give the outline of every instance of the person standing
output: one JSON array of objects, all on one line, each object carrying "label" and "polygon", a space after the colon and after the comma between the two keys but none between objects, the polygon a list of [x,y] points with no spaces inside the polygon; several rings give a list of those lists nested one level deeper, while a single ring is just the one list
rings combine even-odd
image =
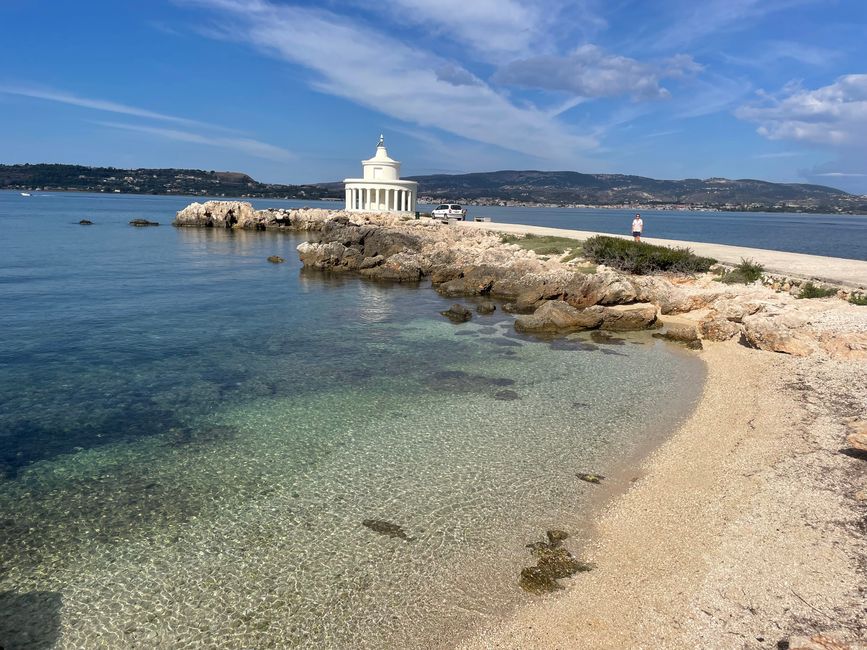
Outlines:
[{"label": "person standing", "polygon": [[635,242],[641,242],[641,235],[643,228],[643,221],[640,214],[636,214],[632,222],[632,233]]}]

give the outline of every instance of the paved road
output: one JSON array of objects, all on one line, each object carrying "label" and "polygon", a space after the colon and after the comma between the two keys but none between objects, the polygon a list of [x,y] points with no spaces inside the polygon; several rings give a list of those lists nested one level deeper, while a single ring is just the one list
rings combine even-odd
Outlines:
[{"label": "paved road", "polygon": [[[709,243],[681,241],[653,238],[642,238],[646,242],[652,244],[689,248],[696,254],[714,258],[722,262],[736,264],[743,258],[751,259],[763,265],[768,272],[832,283],[852,288],[867,289],[867,261],[863,261],[726,245]],[[456,227],[477,227],[487,230],[508,233],[527,233],[584,239],[597,235],[612,236],[631,239],[631,237],[604,233],[493,222],[455,222]]]}]

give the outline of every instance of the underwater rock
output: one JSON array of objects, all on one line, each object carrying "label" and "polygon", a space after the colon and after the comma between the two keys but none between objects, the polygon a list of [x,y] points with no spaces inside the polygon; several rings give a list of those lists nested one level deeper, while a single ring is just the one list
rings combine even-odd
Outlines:
[{"label": "underwater rock", "polygon": [[381,535],[385,535],[389,537],[401,539],[405,541],[414,541],[414,538],[409,537],[401,526],[384,520],[374,519],[366,519],[361,523],[366,527]]},{"label": "underwater rock", "polygon": [[553,529],[546,532],[548,542],[535,542],[525,545],[537,559],[536,566],[522,568],[519,581],[521,588],[530,593],[538,594],[549,593],[563,588],[556,580],[571,576],[578,572],[589,571],[594,568],[592,564],[583,562],[574,557],[562,544],[569,536],[567,532],[559,529]]},{"label": "underwater rock", "polygon": [[560,545],[563,541],[569,537],[569,534],[565,531],[558,529],[554,529],[546,531],[546,535],[549,541],[549,547],[556,547]]},{"label": "underwater rock", "polygon": [[277,264],[285,262],[284,258],[281,257],[276,255],[272,255],[267,258],[267,261],[272,263]]},{"label": "underwater rock", "polygon": [[605,345],[621,345],[625,344],[625,339],[612,336],[606,332],[599,330],[591,332],[591,340],[595,343]]},{"label": "underwater rock", "polygon": [[469,321],[472,317],[472,312],[466,307],[460,304],[455,303],[447,310],[439,312],[444,316],[457,323]]},{"label": "underwater rock", "polygon": [[523,568],[521,571],[519,582],[520,587],[526,592],[539,595],[556,591],[563,588],[553,577],[544,570],[536,566]]},{"label": "underwater rock", "polygon": [[497,392],[494,396],[495,399],[502,401],[510,401],[519,400],[520,396],[515,391],[511,390],[502,390]]},{"label": "underwater rock", "polygon": [[[573,351],[595,351],[599,349],[596,345],[579,339],[560,338],[551,340],[548,344],[550,349],[554,350]],[[598,333],[598,331],[594,331],[594,333]]]},{"label": "underwater rock", "polygon": [[477,313],[484,315],[490,314],[496,312],[496,306],[493,302],[487,301],[478,305],[476,309]]},{"label": "underwater rock", "polygon": [[604,476],[599,474],[593,473],[579,473],[575,475],[580,479],[586,482],[594,484],[598,484],[602,482],[605,478]]},{"label": "underwater rock", "polygon": [[128,224],[136,227],[159,226],[159,222],[152,222],[148,220],[144,219],[133,219]]},{"label": "underwater rock", "polygon": [[81,225],[93,225],[93,222],[87,219],[83,219],[78,222],[80,226]]}]

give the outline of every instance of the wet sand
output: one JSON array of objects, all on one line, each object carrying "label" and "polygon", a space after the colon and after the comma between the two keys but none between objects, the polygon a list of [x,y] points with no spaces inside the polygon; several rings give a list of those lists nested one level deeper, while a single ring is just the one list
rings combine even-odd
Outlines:
[{"label": "wet sand", "polygon": [[593,541],[578,554],[596,564],[595,570],[564,581],[568,588],[518,610],[510,620],[488,627],[461,647],[474,648],[774,648],[796,635],[832,631],[846,639],[865,638],[863,506],[852,497],[865,483],[864,460],[840,452],[845,446],[846,419],[864,412],[867,364],[790,358],[727,343],[710,345],[702,355],[708,365],[708,378],[697,410],[675,434],[635,470],[635,483],[600,512]]}]

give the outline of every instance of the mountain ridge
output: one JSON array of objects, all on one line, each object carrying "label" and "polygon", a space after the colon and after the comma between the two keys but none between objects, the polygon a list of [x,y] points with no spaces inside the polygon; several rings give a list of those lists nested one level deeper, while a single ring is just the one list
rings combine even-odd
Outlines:
[{"label": "mountain ridge", "polygon": [[867,212],[867,197],[850,194],[837,188],[805,183],[776,183],[756,179],[694,178],[670,180],[623,174],[591,174],[569,171],[501,170],[493,172],[476,172],[464,174],[439,174],[408,177],[419,183],[419,195],[438,201],[446,200],[467,203],[509,203],[563,205],[632,205],[650,207],[654,205],[708,207],[727,209],[772,209],[794,208],[806,211],[828,210],[834,212]]},{"label": "mountain ridge", "polygon": [[[590,174],[572,171],[501,170],[492,172],[421,175],[406,177],[419,183],[419,203],[453,202],[471,205],[519,205],[534,206],[699,209],[867,214],[867,196],[854,195],[833,187],[803,183],[776,183],[756,179],[696,178],[670,180],[623,174]],[[251,198],[272,198],[309,200],[332,199],[341,200],[344,196],[342,182],[315,183],[296,185],[261,183],[241,172],[211,171],[177,168],[146,168],[128,169],[52,163],[0,165],[0,189],[27,191],[79,191]]]}]

